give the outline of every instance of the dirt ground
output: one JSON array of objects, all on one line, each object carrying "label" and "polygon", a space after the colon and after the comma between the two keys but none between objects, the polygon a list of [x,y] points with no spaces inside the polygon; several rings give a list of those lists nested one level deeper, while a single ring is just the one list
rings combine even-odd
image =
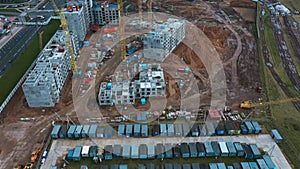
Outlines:
[{"label": "dirt ground", "polygon": [[[255,88],[260,85],[258,69],[258,63],[255,38],[252,32],[254,28],[244,21],[233,20],[234,24],[229,24],[228,17],[216,12],[211,11],[211,9],[217,10],[221,9],[218,4],[211,4],[204,2],[200,2],[195,5],[187,3],[183,0],[162,1],[158,2],[153,0],[153,6],[158,6],[162,13],[168,11],[178,16],[182,16],[202,30],[210,40],[214,46],[224,64],[224,68],[226,76],[227,92],[227,104],[230,105],[237,103],[245,99],[257,99],[261,95],[255,92]],[[53,108],[37,108],[39,109],[28,108],[23,92],[20,88],[2,113],[2,121],[0,134],[2,134],[0,148],[0,168],[11,168],[18,164],[24,164],[30,160],[30,154],[34,149],[35,143],[42,142],[49,133],[51,123],[55,118],[54,112],[57,112],[63,118],[67,113],[74,116],[74,110],[72,96],[72,81],[70,77],[65,85],[60,102]],[[204,95],[202,96],[205,101],[203,106],[208,105],[210,98],[209,92],[210,86],[206,69],[201,60],[197,57],[193,51],[183,44],[181,44],[172,52],[181,58],[191,69]],[[98,91],[100,82],[106,79],[107,75],[111,74],[114,66],[118,65],[120,58],[114,56],[113,59],[107,61],[98,71],[97,77],[95,80],[96,87],[95,91]],[[178,104],[177,100],[180,98],[178,91],[178,85],[175,80],[166,74],[166,78],[168,81],[168,93],[169,99],[167,104],[174,105]],[[253,3],[249,0],[237,1],[232,1],[220,2],[220,5],[230,8],[230,5],[237,7],[244,7],[248,5],[253,9]],[[102,112],[104,116],[115,116],[113,108],[104,108]],[[19,121],[23,117],[32,117],[36,120],[24,121]],[[90,107],[87,111],[96,107],[97,102],[91,102]],[[98,93],[94,93],[95,98]],[[236,83],[232,82],[236,79]]]}]

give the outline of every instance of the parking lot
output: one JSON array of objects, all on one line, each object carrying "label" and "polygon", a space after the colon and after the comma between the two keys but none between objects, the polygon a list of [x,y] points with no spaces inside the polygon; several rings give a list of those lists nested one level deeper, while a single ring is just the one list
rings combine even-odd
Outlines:
[{"label": "parking lot", "polygon": [[98,145],[131,144],[136,143],[145,144],[170,143],[175,144],[185,142],[187,143],[192,142],[217,141],[231,141],[245,143],[254,143],[265,151],[268,152],[274,162],[278,168],[291,169],[291,167],[278,146],[269,134],[261,134],[259,135],[253,135],[231,136],[224,136],[202,137],[170,137],[140,138],[122,138],[100,139],[85,139],[77,140],[63,139],[53,140],[51,148],[47,159],[41,169],[47,169],[55,165],[57,159],[64,157],[67,153],[69,149],[73,148],[78,145],[82,146],[87,145]]}]

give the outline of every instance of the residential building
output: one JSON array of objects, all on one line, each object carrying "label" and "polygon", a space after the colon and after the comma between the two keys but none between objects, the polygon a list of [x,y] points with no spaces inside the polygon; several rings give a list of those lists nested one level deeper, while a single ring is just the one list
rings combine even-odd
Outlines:
[{"label": "residential building", "polygon": [[93,6],[93,14],[94,20],[93,24],[100,25],[104,25],[108,23],[114,24],[118,24],[118,17],[119,19],[118,12],[118,6],[117,4],[107,3],[106,1],[102,3],[99,3],[94,1]]}]

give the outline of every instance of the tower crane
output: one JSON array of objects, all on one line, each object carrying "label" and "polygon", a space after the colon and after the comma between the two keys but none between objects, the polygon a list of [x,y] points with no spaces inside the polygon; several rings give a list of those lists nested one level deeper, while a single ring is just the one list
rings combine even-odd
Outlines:
[{"label": "tower crane", "polygon": [[118,12],[119,18],[119,26],[120,42],[121,52],[121,56],[122,60],[125,60],[126,58],[126,39],[124,35],[124,22],[123,18],[124,14],[124,5],[122,0],[118,0],[118,4],[119,8]]},{"label": "tower crane", "polygon": [[138,0],[139,14],[139,23],[141,26],[142,19],[143,21],[142,10],[142,0]]},{"label": "tower crane", "polygon": [[68,24],[64,14],[64,12],[63,8],[59,10],[54,0],[51,0],[52,4],[55,9],[55,10],[60,17],[61,23],[61,25],[60,25],[64,31],[68,53],[70,55],[70,59],[72,71],[73,73],[73,77],[76,77],[78,75],[78,71],[77,66],[75,60],[74,52],[73,47],[71,40],[70,33],[68,28]]}]

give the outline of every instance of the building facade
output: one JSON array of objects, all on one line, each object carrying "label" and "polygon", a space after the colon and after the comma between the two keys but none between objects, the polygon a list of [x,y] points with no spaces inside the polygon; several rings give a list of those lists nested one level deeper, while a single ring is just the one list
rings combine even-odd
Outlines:
[{"label": "building facade", "polygon": [[104,25],[108,23],[117,24],[118,24],[118,17],[119,19],[118,12],[118,5],[116,4],[109,4],[105,2],[101,3],[94,2],[93,7],[93,14],[94,20],[93,24],[100,25]]}]

